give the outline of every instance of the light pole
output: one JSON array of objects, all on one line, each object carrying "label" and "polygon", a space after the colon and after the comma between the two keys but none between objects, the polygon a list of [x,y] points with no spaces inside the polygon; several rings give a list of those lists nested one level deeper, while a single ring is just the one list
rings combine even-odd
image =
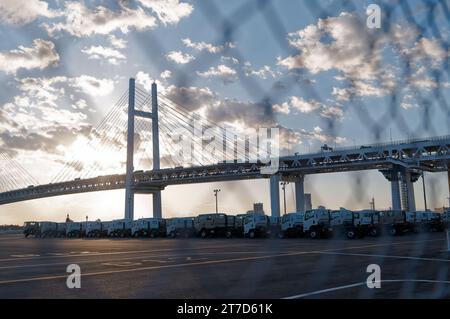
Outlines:
[{"label": "light pole", "polygon": [[283,182],[281,183],[283,192],[284,209],[284,215],[286,215],[286,195],[285,193],[286,185],[290,183],[288,182]]},{"label": "light pole", "polygon": [[219,189],[214,189],[214,193],[216,204],[216,214],[218,214],[218,192],[222,191]]}]

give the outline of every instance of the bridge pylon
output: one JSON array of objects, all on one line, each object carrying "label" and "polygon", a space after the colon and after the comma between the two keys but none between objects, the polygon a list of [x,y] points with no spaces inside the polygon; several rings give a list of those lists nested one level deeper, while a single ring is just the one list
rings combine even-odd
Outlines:
[{"label": "bridge pylon", "polygon": [[[140,117],[150,119],[152,120],[152,134],[153,156],[153,170],[160,170],[159,137],[158,114],[157,87],[156,83],[152,84],[151,92],[152,104],[152,111],[150,112],[135,110],[135,79],[130,77],[129,84],[128,119],[127,136],[127,154],[126,167],[125,190],[125,219],[130,220],[134,220],[134,196],[135,192],[134,187],[134,139],[135,117]],[[153,217],[162,217],[161,190],[156,190],[147,191],[153,195]]]}]

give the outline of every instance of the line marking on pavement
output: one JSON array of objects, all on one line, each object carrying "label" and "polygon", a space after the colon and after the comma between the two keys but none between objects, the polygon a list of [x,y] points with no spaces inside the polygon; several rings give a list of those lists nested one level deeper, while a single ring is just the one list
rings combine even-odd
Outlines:
[{"label": "line marking on pavement", "polygon": [[431,261],[450,262],[450,259],[435,258],[421,257],[407,256],[385,255],[375,254],[353,253],[330,252],[326,251],[318,251],[316,252],[312,252],[310,253],[323,254],[333,255],[352,256],[371,257],[384,258],[401,259],[414,260]]},{"label": "line marking on pavement", "polygon": [[[81,254],[71,254],[63,255],[47,256],[43,256],[28,258],[12,258],[0,259],[0,262],[4,262],[22,260],[42,259],[49,258],[57,258],[78,257],[93,256],[116,255],[124,254],[139,253],[150,253],[154,252],[175,251],[180,249],[178,248],[173,248],[169,249],[148,250],[134,251],[129,251],[109,252],[99,253],[85,254],[87,253]],[[190,250],[213,249],[221,248],[242,247],[242,245],[225,245],[223,246],[211,246],[194,248],[188,247],[183,247],[183,249]]]},{"label": "line marking on pavement", "polygon": [[[367,285],[367,282],[359,282],[361,283],[357,283],[341,286],[336,287],[305,293],[296,295],[282,298],[283,299],[298,299],[330,292],[347,289],[350,288]],[[406,282],[429,283],[439,283],[450,284],[450,281],[431,280],[423,279],[394,279],[392,280],[383,280],[377,281],[375,282],[386,283],[393,283]]]}]

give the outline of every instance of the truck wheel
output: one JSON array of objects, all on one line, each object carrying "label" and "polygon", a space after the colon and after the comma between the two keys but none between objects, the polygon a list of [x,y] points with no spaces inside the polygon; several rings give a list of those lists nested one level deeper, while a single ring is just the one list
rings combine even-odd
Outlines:
[{"label": "truck wheel", "polygon": [[257,236],[255,236],[255,231],[253,230],[252,229],[249,233],[249,238],[253,239]]},{"label": "truck wheel", "polygon": [[150,232],[150,238],[155,238],[156,236],[155,232]]},{"label": "truck wheel", "polygon": [[317,239],[319,234],[318,233],[316,230],[311,230],[309,234],[309,237],[312,239]]},{"label": "truck wheel", "polygon": [[170,234],[171,239],[172,238],[176,238],[176,233],[172,231]]},{"label": "truck wheel", "polygon": [[369,233],[371,237],[377,237],[379,235],[378,230],[377,228],[372,228]]},{"label": "truck wheel", "polygon": [[207,237],[207,233],[206,230],[202,230],[200,234],[201,238],[206,238]]},{"label": "truck wheel", "polygon": [[398,234],[398,233],[395,227],[394,227],[390,230],[390,234],[393,236],[399,235]]},{"label": "truck wheel", "polygon": [[349,239],[354,239],[356,236],[356,234],[354,230],[350,230],[346,232],[346,237]]},{"label": "truck wheel", "polygon": [[283,232],[279,232],[277,235],[278,238],[281,239],[285,238],[285,236]]},{"label": "truck wheel", "polygon": [[226,238],[231,238],[232,236],[232,235],[231,231],[227,231],[225,234]]}]

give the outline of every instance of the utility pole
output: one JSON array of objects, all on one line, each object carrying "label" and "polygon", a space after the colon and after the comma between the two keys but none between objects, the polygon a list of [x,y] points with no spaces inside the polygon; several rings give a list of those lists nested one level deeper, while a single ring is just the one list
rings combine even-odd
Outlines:
[{"label": "utility pole", "polygon": [[214,191],[214,193],[216,205],[216,214],[218,214],[218,192],[222,191],[219,189],[214,189],[213,193]]},{"label": "utility pole", "polygon": [[283,192],[284,212],[284,215],[286,215],[286,195],[285,188],[286,190],[286,185],[290,183],[288,182],[283,182],[281,183]]},{"label": "utility pole", "polygon": [[429,210],[427,208],[427,202],[426,191],[425,182],[424,175],[424,171],[422,171],[422,177],[423,191],[424,201],[424,205],[425,211]]}]

